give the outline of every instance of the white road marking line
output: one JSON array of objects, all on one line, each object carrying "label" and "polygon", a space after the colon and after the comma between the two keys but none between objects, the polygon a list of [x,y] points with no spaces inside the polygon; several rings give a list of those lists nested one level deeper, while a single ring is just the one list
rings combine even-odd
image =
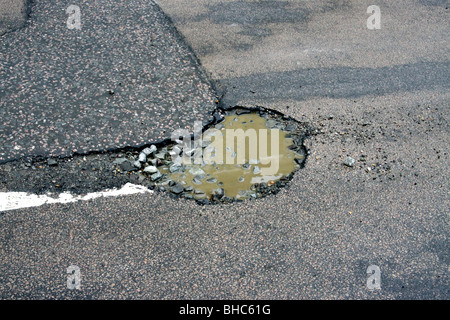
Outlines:
[{"label": "white road marking line", "polygon": [[74,195],[68,192],[60,193],[61,194],[50,193],[46,195],[39,195],[26,192],[0,192],[0,211],[5,211],[24,208],[40,206],[45,204],[62,203],[67,203],[79,201],[85,201],[101,197],[110,197],[135,194],[138,193],[153,193],[153,191],[143,186],[128,183],[119,189],[109,189],[99,192],[95,192],[84,195]]}]

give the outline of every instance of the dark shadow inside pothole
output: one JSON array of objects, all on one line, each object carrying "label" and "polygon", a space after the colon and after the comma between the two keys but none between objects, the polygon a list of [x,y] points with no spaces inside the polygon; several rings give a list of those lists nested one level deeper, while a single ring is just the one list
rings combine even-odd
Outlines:
[{"label": "dark shadow inside pothole", "polygon": [[21,159],[0,165],[0,191],[27,191],[39,194],[69,191],[75,194],[80,194],[114,188],[119,188],[128,182],[142,185],[150,189],[167,192],[172,196],[195,200],[200,204],[225,203],[263,197],[277,192],[288,184],[296,172],[304,166],[307,156],[304,140],[310,132],[309,126],[279,112],[261,107],[249,108],[238,106],[226,109],[218,107],[213,113],[213,120],[205,125],[194,126],[195,132],[191,133],[183,130],[174,131],[171,137],[156,143],[86,154],[77,154],[71,157],[61,158],[47,158]]}]

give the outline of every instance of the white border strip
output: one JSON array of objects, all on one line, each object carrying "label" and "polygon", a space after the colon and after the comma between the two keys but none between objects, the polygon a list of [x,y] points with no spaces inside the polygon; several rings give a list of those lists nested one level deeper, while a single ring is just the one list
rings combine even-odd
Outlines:
[{"label": "white border strip", "polygon": [[17,209],[40,206],[45,204],[64,203],[69,203],[79,201],[86,201],[101,197],[113,197],[125,195],[129,195],[139,193],[153,193],[153,191],[143,186],[127,183],[120,189],[109,189],[99,192],[89,193],[83,196],[73,194],[66,192],[59,194],[53,194],[49,193],[46,195],[40,195],[23,192],[0,192],[0,212]]}]

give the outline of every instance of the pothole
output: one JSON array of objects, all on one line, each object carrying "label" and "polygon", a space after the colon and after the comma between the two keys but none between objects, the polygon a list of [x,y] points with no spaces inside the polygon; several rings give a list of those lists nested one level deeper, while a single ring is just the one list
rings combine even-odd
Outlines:
[{"label": "pothole", "polygon": [[137,154],[128,153],[128,157],[118,158],[114,161],[119,170],[130,171],[134,170],[138,172],[140,182],[162,191],[167,191],[178,196],[190,199],[194,199],[203,204],[229,202],[261,197],[277,192],[288,183],[295,171],[302,167],[306,159],[306,152],[303,142],[307,130],[304,125],[293,119],[274,111],[260,108],[251,109],[236,107],[222,112],[221,117],[204,128],[197,128],[193,135],[182,130],[173,133],[171,141],[158,145],[151,145],[143,149]]},{"label": "pothole", "polygon": [[140,147],[125,147],[120,149],[99,151],[86,154],[76,154],[71,157],[26,157],[0,164],[0,192],[30,192],[34,194],[58,194],[66,192],[76,195],[82,195],[92,192],[100,192],[107,189],[118,189],[127,183],[138,184],[150,189],[164,191],[174,196],[194,200],[201,204],[225,203],[257,198],[276,193],[288,184],[297,170],[304,166],[307,155],[303,142],[311,130],[308,126],[278,112],[260,107],[254,108],[235,107],[227,110],[219,108],[214,111],[212,122],[203,127],[201,122],[195,125],[193,134],[182,129],[172,132],[171,138],[152,144],[145,144]]}]

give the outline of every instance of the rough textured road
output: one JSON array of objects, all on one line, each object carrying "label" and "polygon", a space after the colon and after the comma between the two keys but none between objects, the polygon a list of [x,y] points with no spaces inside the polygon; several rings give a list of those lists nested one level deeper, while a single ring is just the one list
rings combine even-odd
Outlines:
[{"label": "rough textured road", "polygon": [[0,0],[0,35],[18,28],[22,27],[26,21],[27,15],[30,11],[29,0]]},{"label": "rough textured road", "polygon": [[[368,1],[220,1],[158,0],[159,4],[194,50],[211,78],[217,85],[224,105],[259,105],[279,110],[315,128],[307,143],[310,154],[304,169],[300,170],[288,186],[278,194],[253,201],[211,206],[202,206],[161,193],[94,200],[90,202],[54,205],[4,212],[0,219],[0,293],[2,298],[88,298],[215,299],[219,298],[312,299],[449,299],[449,168],[449,155],[448,8],[448,1],[379,1],[382,17],[381,30],[368,30],[366,25]],[[68,290],[66,267],[76,264],[81,270],[81,290]],[[378,265],[381,272],[381,290],[370,291],[367,287],[367,267]],[[353,167],[344,166],[343,161],[349,156],[357,160]]]},{"label": "rough textured road", "polygon": [[96,1],[92,3],[80,3],[81,29],[68,29],[67,24],[69,17],[65,10],[76,2],[70,1],[35,1],[26,27],[1,36],[0,85],[0,161],[39,155],[69,156],[74,153],[107,150],[128,146],[138,146],[147,141],[160,141],[167,137],[168,133],[177,128],[192,128],[194,120],[210,120],[210,115],[215,106],[215,98],[207,80],[196,64],[195,57],[179,38],[176,31],[156,5],[148,1],[134,1],[119,6],[110,1]]}]

